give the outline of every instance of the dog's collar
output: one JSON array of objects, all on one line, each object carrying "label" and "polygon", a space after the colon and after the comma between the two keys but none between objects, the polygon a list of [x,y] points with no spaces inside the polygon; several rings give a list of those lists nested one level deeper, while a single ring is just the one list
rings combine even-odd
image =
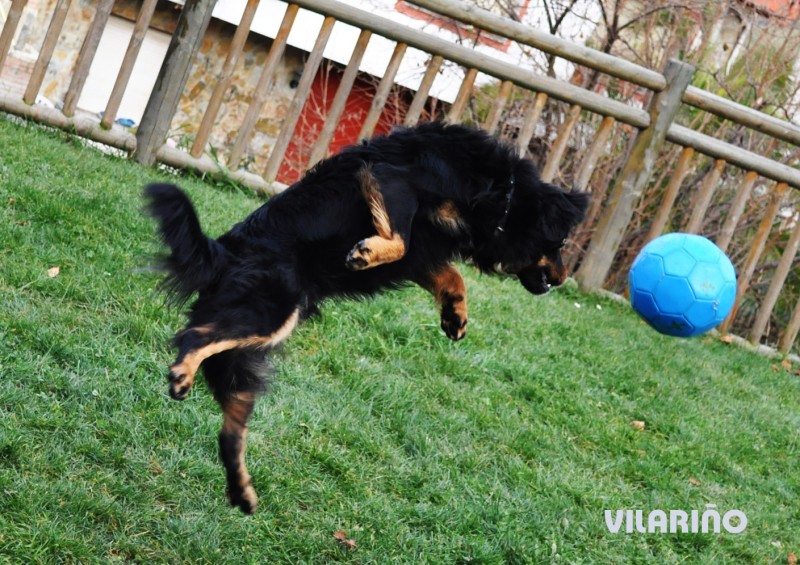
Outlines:
[{"label": "dog's collar", "polygon": [[510,176],[509,185],[509,189],[506,195],[506,203],[504,213],[500,220],[496,228],[496,233],[504,233],[511,205],[512,200],[515,190],[515,177],[513,171]]}]

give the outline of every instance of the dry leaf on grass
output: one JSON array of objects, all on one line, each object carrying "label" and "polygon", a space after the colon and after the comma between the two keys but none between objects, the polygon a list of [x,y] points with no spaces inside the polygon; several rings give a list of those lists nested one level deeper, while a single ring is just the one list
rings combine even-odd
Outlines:
[{"label": "dry leaf on grass", "polygon": [[720,341],[724,343],[729,344],[733,343],[734,339],[732,335],[728,334],[725,335],[721,337],[720,336]]},{"label": "dry leaf on grass", "polygon": [[690,483],[695,486],[701,486],[701,484],[699,480],[693,477],[690,477],[689,480]]},{"label": "dry leaf on grass", "polygon": [[14,206],[15,204],[15,199],[12,197],[10,197],[8,203],[9,206]]},{"label": "dry leaf on grass", "polygon": [[788,371],[792,371],[792,364],[788,359],[784,358],[781,362],[781,366]]},{"label": "dry leaf on grass", "polygon": [[797,557],[794,553],[790,552],[787,557],[787,561],[788,565],[795,565],[799,562]]},{"label": "dry leaf on grass", "polygon": [[55,266],[47,270],[47,274],[49,278],[54,278],[58,276],[60,272],[60,268],[59,266]]},{"label": "dry leaf on grass", "polygon": [[338,541],[350,549],[354,549],[357,545],[355,540],[347,538],[346,532],[340,530],[333,533],[333,537]]},{"label": "dry leaf on grass", "polygon": [[634,420],[630,422],[631,426],[638,431],[644,431],[645,429],[645,421]]}]

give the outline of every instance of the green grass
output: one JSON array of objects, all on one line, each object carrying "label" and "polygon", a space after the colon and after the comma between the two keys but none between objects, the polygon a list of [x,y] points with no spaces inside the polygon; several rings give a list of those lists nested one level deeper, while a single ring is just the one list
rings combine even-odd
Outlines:
[{"label": "green grass", "polygon": [[[302,325],[277,360],[278,376],[272,392],[257,406],[249,438],[249,464],[260,499],[260,511],[250,518],[227,506],[216,447],[220,413],[202,384],[181,404],[168,399],[164,373],[173,356],[166,341],[182,324],[181,312],[165,307],[149,264],[157,248],[151,222],[140,214],[140,187],[169,175],[98,153],[65,135],[0,120],[0,562],[327,563],[784,563],[789,552],[800,553],[799,379],[764,358],[709,338],[678,340],[654,334],[623,305],[566,287],[536,299],[513,281],[480,276],[463,266],[470,294],[471,320],[467,339],[454,345],[441,334],[431,298],[415,287],[366,302],[329,302],[322,318]],[[709,505],[745,511],[750,524],[744,534],[612,534],[605,528],[604,508],[703,510]],[[182,177],[210,234],[220,233],[260,203],[256,198]],[[343,529],[358,545],[349,550],[332,536]],[[643,433],[631,428],[632,419],[646,422]],[[61,267],[57,278],[46,275],[53,266]]]}]

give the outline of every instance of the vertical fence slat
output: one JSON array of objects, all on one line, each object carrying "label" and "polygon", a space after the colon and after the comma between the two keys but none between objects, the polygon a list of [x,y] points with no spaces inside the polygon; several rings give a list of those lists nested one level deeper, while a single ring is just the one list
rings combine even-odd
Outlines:
[{"label": "vertical fence slat", "polygon": [[385,105],[394,83],[394,79],[407,49],[407,44],[399,42],[396,46],[382,78],[373,97],[370,107],[359,134],[359,139],[362,139],[371,137],[383,111]]},{"label": "vertical fence slat", "polygon": [[155,85],[142,115],[142,120],[136,133],[136,150],[133,155],[137,162],[148,166],[154,164],[159,151],[165,140],[185,87],[196,55],[201,45],[217,0],[186,0],[168,48],[166,57],[158,72]]},{"label": "vertical fence slat", "polygon": [[442,56],[436,55],[431,58],[427,66],[421,82],[405,116],[404,125],[408,126],[412,126],[417,124],[424,108],[431,88],[444,60]]},{"label": "vertical fence slat", "polygon": [[273,147],[266,167],[262,175],[268,183],[274,182],[307,98],[323,58],[323,54],[336,20],[328,15],[324,20],[313,48],[306,62],[295,93],[277,139]]},{"label": "vertical fence slat", "polygon": [[156,7],[157,0],[145,0],[141,7],[127,48],[121,66],[101,120],[101,126],[111,128],[117,115],[122,99],[124,95],[145,36]]},{"label": "vertical fence slat", "polygon": [[682,183],[690,169],[691,161],[695,152],[692,147],[687,147],[682,150],[675,168],[672,174],[646,238],[646,242],[651,241],[662,234],[668,221],[678,193]]},{"label": "vertical fence slat", "polygon": [[667,131],[681,105],[682,96],[694,73],[693,66],[671,59],[667,64],[664,73],[667,80],[667,88],[653,96],[649,109],[651,123],[648,128],[640,131],[611,194],[606,211],[601,218],[583,261],[575,276],[579,283],[585,290],[596,290],[601,287],[611,266],[644,188],[650,180],[655,161],[666,137]]},{"label": "vertical fence slat", "polygon": [[471,96],[478,70],[473,68],[468,69],[462,82],[455,100],[446,116],[444,122],[452,124],[459,123]]},{"label": "vertical fence slat", "polygon": [[248,0],[239,23],[235,32],[227,55],[220,72],[217,77],[217,83],[212,93],[197,132],[190,153],[195,159],[202,154],[220,109],[224,97],[230,87],[235,69],[245,44],[260,0]]},{"label": "vertical fence slat", "polygon": [[770,317],[793,263],[800,245],[800,217],[797,217],[795,226],[789,239],[774,274],[768,290],[759,309],[748,339],[754,343],[758,343],[763,335]]},{"label": "vertical fence slat", "polygon": [[1,33],[0,34],[0,72],[2,70],[5,60],[10,50],[13,39],[17,29],[22,12],[28,1],[29,0],[13,0]]},{"label": "vertical fence slat", "polygon": [[795,340],[800,332],[800,298],[799,298],[791,316],[789,324],[785,330],[779,346],[781,352],[785,354],[789,352]]},{"label": "vertical fence slat", "polygon": [[297,4],[289,4],[287,8],[276,36],[272,43],[261,73],[254,89],[250,103],[229,155],[227,164],[230,169],[238,168],[241,158],[245,151],[270,89],[274,74],[285,50],[287,39],[299,10]]},{"label": "vertical fence slat", "polygon": [[573,131],[578,122],[579,122],[582,108],[578,105],[572,105],[568,111],[566,118],[551,148],[546,162],[541,173],[541,178],[546,182],[551,182],[555,177]]},{"label": "vertical fence slat", "polygon": [[697,193],[696,198],[692,205],[692,212],[686,225],[684,231],[688,233],[696,234],[700,233],[704,219],[714,193],[725,167],[726,163],[723,159],[717,159],[713,167],[704,178],[700,188]]},{"label": "vertical fence slat", "polygon": [[610,137],[615,120],[613,117],[604,117],[596,132],[591,145],[582,160],[572,186],[574,190],[583,191],[587,190],[592,175],[602,154],[606,151],[606,146]]},{"label": "vertical fence slat", "polygon": [[732,203],[727,217],[721,230],[720,235],[716,243],[725,253],[731,241],[737,225],[752,191],[756,179],[759,175],[751,170],[745,174],[742,180]]},{"label": "vertical fence slat", "polygon": [[488,115],[481,127],[490,133],[494,134],[497,129],[504,110],[506,106],[511,93],[513,90],[513,83],[505,79],[501,84]]},{"label": "vertical fence slat", "polygon": [[317,140],[312,149],[308,164],[309,168],[325,157],[337,126],[343,113],[348,99],[358,74],[359,68],[372,34],[369,30],[362,30],[347,66],[343,74],[337,91]]},{"label": "vertical fence slat", "polygon": [[73,116],[89,73],[95,55],[114,4],[114,0],[102,0],[97,8],[90,28],[83,42],[70,83],[64,101],[62,112],[67,116]]},{"label": "vertical fence slat", "polygon": [[765,247],[770,231],[789,186],[785,183],[778,183],[770,195],[770,200],[756,234],[753,240],[752,245],[737,279],[737,285],[736,300],[731,312],[718,329],[723,333],[727,333],[735,320],[741,302],[749,287],[750,281]]},{"label": "vertical fence slat", "polygon": [[519,131],[516,144],[518,155],[523,158],[528,150],[528,146],[535,132],[536,125],[540,117],[544,107],[548,99],[548,95],[541,92],[536,94],[534,100],[530,105],[528,109],[522,126]]},{"label": "vertical fence slat", "polygon": [[60,34],[67,15],[71,0],[58,0],[53,12],[53,14],[36,62],[33,68],[23,99],[26,104],[31,105],[35,103],[38,94],[57,43]]}]

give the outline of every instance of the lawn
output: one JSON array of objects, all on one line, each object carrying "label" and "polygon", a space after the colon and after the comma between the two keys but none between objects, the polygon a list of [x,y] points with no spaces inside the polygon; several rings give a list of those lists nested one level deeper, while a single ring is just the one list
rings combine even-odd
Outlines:
[{"label": "lawn", "polygon": [[[800,550],[800,378],[775,362],[710,337],[681,340],[657,335],[625,305],[566,286],[543,297],[529,296],[516,281],[484,277],[464,265],[472,316],[466,340],[453,344],[441,333],[431,297],[414,287],[366,301],[324,304],[322,317],[303,324],[276,359],[276,382],[255,411],[249,437],[249,464],[260,499],[259,512],[250,518],[227,506],[216,441],[221,414],[203,385],[181,404],[168,398],[165,374],[172,355],[167,339],[182,325],[182,313],[165,305],[151,261],[157,247],[152,223],[140,213],[142,185],[176,178],[99,152],[64,134],[0,119],[0,561],[18,563],[134,561],[152,563],[781,563]],[[744,511],[749,522],[744,533],[610,533],[604,518],[605,509],[705,511],[707,504]],[[261,202],[230,187],[185,177],[176,179],[192,194],[207,232],[219,234]],[[338,530],[356,542],[353,549],[333,537]]]}]

